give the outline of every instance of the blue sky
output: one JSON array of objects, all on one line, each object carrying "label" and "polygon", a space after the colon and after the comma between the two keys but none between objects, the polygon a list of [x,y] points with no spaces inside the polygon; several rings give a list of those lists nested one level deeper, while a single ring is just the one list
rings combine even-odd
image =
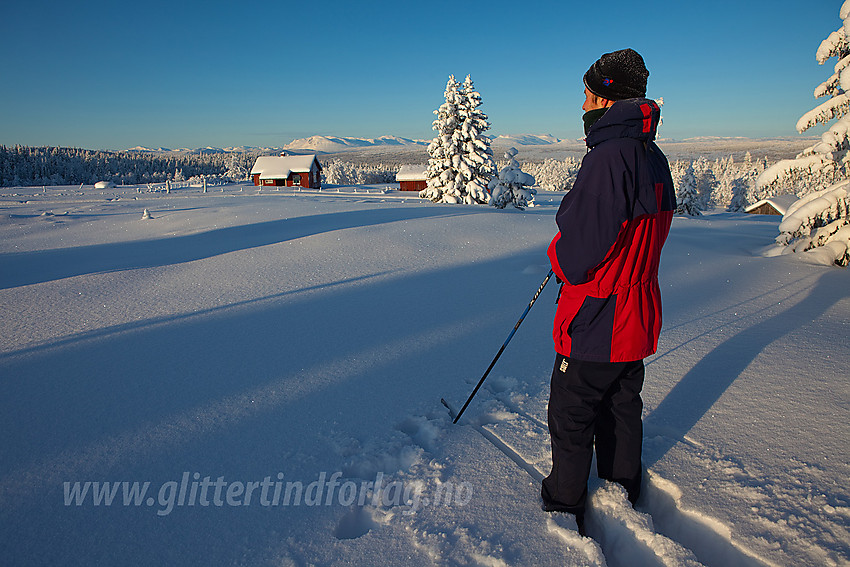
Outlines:
[{"label": "blue sky", "polygon": [[564,139],[581,137],[582,74],[603,53],[631,46],[643,55],[650,71],[648,97],[664,97],[662,136],[679,139],[700,136],[793,137],[797,118],[816,104],[811,91],[831,74],[834,59],[819,67],[813,56],[820,42],[839,26],[840,1],[717,1],[701,3],[661,0],[655,2],[489,1],[485,2],[331,1],[158,2],[61,2],[3,2],[0,13],[0,144],[50,145],[123,150],[136,145],[175,147],[228,146],[279,146],[310,134],[363,137],[390,135],[430,140],[433,111],[441,104],[448,75],[471,75],[492,125],[489,134],[550,134]]}]

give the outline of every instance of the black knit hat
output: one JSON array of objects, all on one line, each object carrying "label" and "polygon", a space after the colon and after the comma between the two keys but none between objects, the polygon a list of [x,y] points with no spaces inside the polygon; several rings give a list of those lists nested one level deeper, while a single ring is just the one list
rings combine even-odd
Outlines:
[{"label": "black knit hat", "polygon": [[640,54],[630,48],[602,55],[590,68],[584,75],[584,84],[593,94],[609,100],[619,100],[646,96],[646,86],[649,73]]}]

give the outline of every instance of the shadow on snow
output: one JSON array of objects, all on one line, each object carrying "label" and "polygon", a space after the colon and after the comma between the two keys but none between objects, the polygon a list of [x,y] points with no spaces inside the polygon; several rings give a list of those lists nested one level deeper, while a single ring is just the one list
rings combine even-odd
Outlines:
[{"label": "shadow on snow", "polygon": [[208,258],[236,251],[280,243],[326,232],[426,217],[444,217],[476,213],[474,209],[466,208],[456,211],[447,211],[444,207],[429,209],[418,207],[394,207],[329,213],[291,218],[210,230],[195,234],[148,240],[113,243],[15,253],[0,254],[0,290],[83,275],[173,265]]}]

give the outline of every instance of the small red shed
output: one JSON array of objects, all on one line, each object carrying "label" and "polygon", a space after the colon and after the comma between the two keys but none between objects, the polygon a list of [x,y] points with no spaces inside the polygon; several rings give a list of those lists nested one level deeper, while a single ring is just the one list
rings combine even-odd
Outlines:
[{"label": "small red shed", "polygon": [[427,171],[427,166],[423,165],[405,165],[401,167],[396,176],[396,181],[400,183],[400,190],[405,191],[421,191],[426,189]]},{"label": "small red shed", "polygon": [[258,157],[250,173],[255,186],[276,186],[297,187],[317,189],[321,189],[321,173],[322,169],[315,155],[302,155],[298,156],[266,156]]}]

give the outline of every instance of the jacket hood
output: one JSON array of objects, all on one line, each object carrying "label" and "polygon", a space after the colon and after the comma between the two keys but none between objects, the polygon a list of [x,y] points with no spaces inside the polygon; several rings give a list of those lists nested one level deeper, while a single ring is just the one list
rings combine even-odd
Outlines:
[{"label": "jacket hood", "polygon": [[658,124],[660,117],[660,108],[653,100],[642,98],[632,98],[615,102],[597,122],[590,128],[586,140],[587,146],[591,148],[607,140],[618,138],[633,138],[643,142],[651,141],[655,139]]}]

